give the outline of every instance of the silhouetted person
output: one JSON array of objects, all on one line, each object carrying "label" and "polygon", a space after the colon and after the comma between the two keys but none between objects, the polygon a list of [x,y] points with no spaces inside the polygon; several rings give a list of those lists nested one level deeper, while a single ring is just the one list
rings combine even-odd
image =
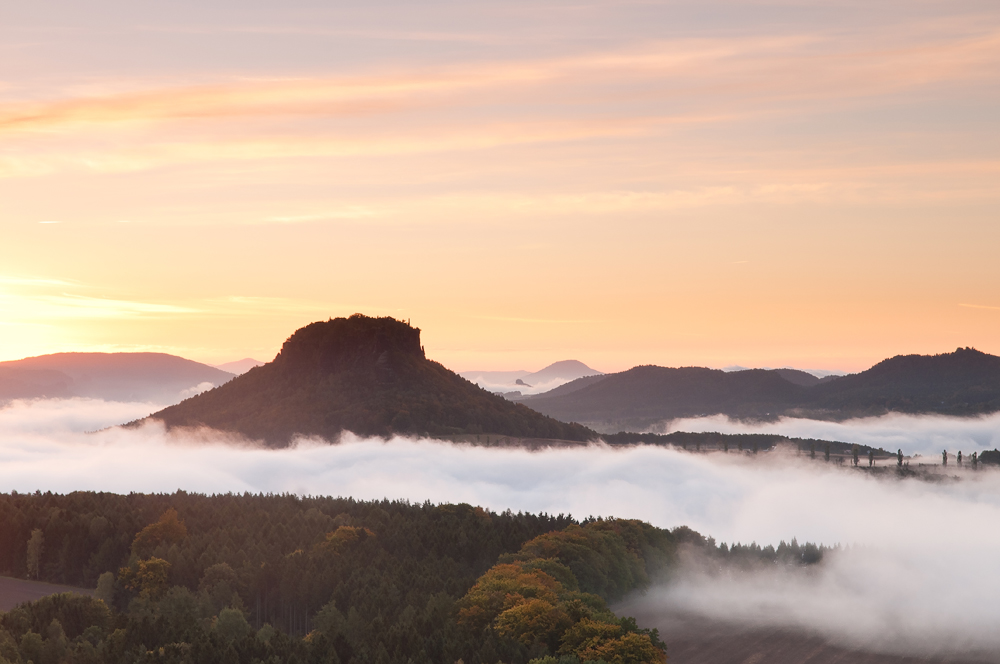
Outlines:
[{"label": "silhouetted person", "polygon": [[963,452],[959,451],[956,458],[958,466],[962,466],[962,462],[963,458],[962,453]]},{"label": "silhouetted person", "polygon": [[948,455],[947,450],[943,450],[942,455],[942,464],[943,466],[947,466],[948,459]]},{"label": "silhouetted person", "polygon": [[874,450],[870,449],[868,454],[869,460],[869,467],[873,467],[875,458],[874,455]]},{"label": "silhouetted person", "polygon": [[897,452],[897,466],[902,468],[903,464],[903,454],[900,447]]},{"label": "silhouetted person", "polygon": [[852,460],[855,467],[859,465],[859,448],[857,444],[852,445]]},{"label": "silhouetted person", "polygon": [[978,466],[978,456],[977,452],[973,452],[972,457],[972,464],[973,470],[976,470]]}]

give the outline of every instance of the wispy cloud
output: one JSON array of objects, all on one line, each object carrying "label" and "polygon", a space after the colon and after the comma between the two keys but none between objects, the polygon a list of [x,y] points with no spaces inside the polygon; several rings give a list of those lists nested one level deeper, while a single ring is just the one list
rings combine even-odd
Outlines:
[{"label": "wispy cloud", "polygon": [[65,294],[53,295],[35,294],[31,295],[0,292],[0,300],[8,319],[35,320],[84,319],[106,318],[113,319],[165,316],[199,313],[199,309],[171,304],[155,303]]},{"label": "wispy cloud", "polygon": [[[802,36],[683,40],[649,43],[639,48],[558,58],[486,63],[350,77],[240,80],[212,85],[147,90],[103,96],[0,105],[0,133],[23,132],[77,125],[245,117],[300,116],[346,117],[395,113],[416,107],[481,103],[468,95],[493,91],[558,97],[573,88],[581,91],[609,84],[641,86],[624,90],[624,98],[639,94],[645,97],[711,99],[732,95],[788,103],[794,99],[841,98],[862,95],[885,95],[899,90],[991,76],[1000,60],[1000,33],[992,32],[947,38],[935,37],[915,44],[841,43],[820,33]],[[651,81],[659,82],[656,91],[642,88]]]}]

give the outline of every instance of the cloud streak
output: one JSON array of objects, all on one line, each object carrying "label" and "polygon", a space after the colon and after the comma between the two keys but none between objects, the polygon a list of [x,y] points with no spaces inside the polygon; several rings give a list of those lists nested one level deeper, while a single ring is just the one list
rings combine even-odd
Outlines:
[{"label": "cloud streak", "polygon": [[635,97],[703,101],[724,99],[754,99],[753,109],[785,107],[792,101],[886,95],[942,83],[989,79],[1000,61],[1000,32],[933,35],[915,40],[904,32],[871,42],[872,35],[846,39],[821,34],[657,41],[630,48],[555,58],[499,61],[355,76],[246,79],[197,86],[173,87],[35,102],[0,104],[0,134],[46,131],[91,125],[195,120],[314,116],[332,118],[393,114],[421,108],[473,107],[515,96],[525,103],[541,100],[553,101],[567,95],[577,105],[602,86],[615,85],[621,98]]}]

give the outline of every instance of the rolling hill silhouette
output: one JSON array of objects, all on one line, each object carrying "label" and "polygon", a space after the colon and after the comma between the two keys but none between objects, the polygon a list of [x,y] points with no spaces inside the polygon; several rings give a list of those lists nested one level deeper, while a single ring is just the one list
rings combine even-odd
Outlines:
[{"label": "rolling hill silhouette", "polygon": [[544,394],[526,398],[523,402],[534,409],[561,420],[580,422],[607,432],[623,429],[642,429],[666,420],[719,414],[742,419],[772,419],[782,415],[826,419],[841,419],[882,415],[892,411],[914,414],[929,413],[962,416],[976,415],[1000,410],[1000,358],[967,347],[954,352],[931,356],[910,355],[893,357],[857,374],[819,379],[794,370],[750,370],[730,372],[695,367],[679,368],[640,366],[621,373],[577,380]]},{"label": "rolling hill silhouette", "polygon": [[587,441],[596,434],[579,425],[566,424],[492,394],[425,357],[420,341],[420,330],[393,318],[373,318],[357,314],[351,317],[313,323],[296,331],[285,343],[274,361],[253,369],[222,386],[149,416],[171,427],[206,427],[233,432],[276,446],[287,445],[295,435],[318,436],[334,441],[344,430],[361,435],[387,436],[395,433],[420,435],[491,434],[520,437]]},{"label": "rolling hill silhouette", "polygon": [[161,404],[177,402],[197,389],[222,384],[233,378],[233,374],[193,361],[164,353],[56,353],[0,363],[0,400],[19,399],[84,397],[118,401],[149,401]]}]

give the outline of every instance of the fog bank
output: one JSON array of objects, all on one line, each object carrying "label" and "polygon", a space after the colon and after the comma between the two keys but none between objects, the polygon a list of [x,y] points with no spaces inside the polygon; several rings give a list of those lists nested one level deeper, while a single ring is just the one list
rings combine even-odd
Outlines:
[{"label": "fog bank", "polygon": [[665,425],[668,431],[739,433],[774,433],[792,437],[824,439],[867,445],[893,452],[901,448],[906,455],[916,454],[938,456],[944,448],[953,453],[961,450],[965,455],[1000,448],[1000,412],[978,417],[963,418],[932,415],[910,415],[894,413],[882,417],[855,419],[838,422],[791,418],[784,418],[772,423],[749,424],[718,416],[675,420]]},{"label": "fog bank", "polygon": [[791,539],[853,546],[799,575],[778,570],[748,575],[688,573],[637,601],[644,611],[679,609],[737,622],[803,627],[837,641],[893,652],[929,652],[934,648],[985,648],[1000,653],[1000,576],[994,569],[1000,553],[1000,471],[961,471],[961,479],[935,482],[871,478],[866,472],[780,452],[755,455],[696,454],[650,446],[617,449],[596,445],[532,451],[465,446],[420,439],[366,440],[347,435],[339,446],[306,440],[284,451],[254,448],[212,432],[171,434],[158,425],[82,433],[145,415],[155,406],[74,400],[21,402],[0,409],[0,491],[91,490],[121,492],[286,492],[441,502],[467,502],[493,509],[638,518],[665,528],[685,524],[720,541],[769,544]]}]

